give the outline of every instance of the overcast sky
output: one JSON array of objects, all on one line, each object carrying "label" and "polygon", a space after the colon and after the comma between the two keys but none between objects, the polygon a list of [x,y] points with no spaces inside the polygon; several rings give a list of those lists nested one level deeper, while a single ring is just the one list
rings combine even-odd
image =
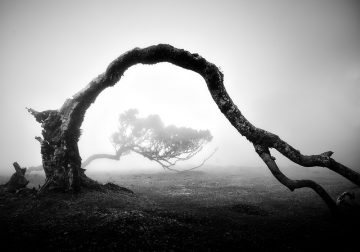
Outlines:
[{"label": "overcast sky", "polygon": [[[25,107],[31,107],[37,110],[57,109],[70,97],[103,71],[112,60],[129,49],[161,43],[167,43],[201,55],[221,68],[225,76],[225,85],[233,100],[248,119],[257,126],[277,134],[305,154],[316,154],[332,150],[336,159],[355,169],[360,167],[360,1],[304,1],[239,1],[210,0],[198,1],[156,1],[57,1],[33,1],[0,0],[0,112],[1,116],[0,131],[0,172],[12,172],[11,163],[17,161],[23,166],[39,165],[41,161],[40,147],[34,136],[42,135],[40,125],[26,112]],[[159,114],[165,123],[210,130],[214,137],[213,141],[195,162],[202,159],[215,148],[220,149],[208,163],[215,165],[235,165],[247,167],[263,167],[262,162],[253,149],[253,145],[236,132],[217,108],[211,98],[204,81],[198,74],[165,63],[153,66],[138,65],[128,70],[117,85],[104,91],[88,111],[82,127],[83,131],[79,146],[83,158],[98,152],[112,153],[113,149],[109,141],[110,134],[116,129],[118,114],[129,108],[139,108],[140,115]],[[157,167],[144,159],[133,154],[119,162],[95,162],[88,168],[94,170],[103,166],[116,168]],[[292,164],[274,152],[281,166]]]}]

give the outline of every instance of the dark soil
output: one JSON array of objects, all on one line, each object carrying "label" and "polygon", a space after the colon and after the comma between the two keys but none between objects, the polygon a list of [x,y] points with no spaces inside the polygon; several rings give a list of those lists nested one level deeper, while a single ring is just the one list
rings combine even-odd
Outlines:
[{"label": "dark soil", "polygon": [[[131,175],[112,177],[112,181],[133,191],[114,190],[115,186],[110,184],[105,191],[83,191],[77,195],[56,193],[48,194],[37,197],[29,190],[13,194],[1,191],[0,196],[0,223],[1,251],[223,251],[257,250],[268,251],[300,251],[336,249],[346,250],[356,246],[360,221],[355,217],[334,218],[320,199],[311,191],[307,189],[291,192],[270,177],[207,174],[199,172],[177,174],[168,173]],[[332,181],[324,185],[334,196],[352,186],[346,183],[336,183]]]}]

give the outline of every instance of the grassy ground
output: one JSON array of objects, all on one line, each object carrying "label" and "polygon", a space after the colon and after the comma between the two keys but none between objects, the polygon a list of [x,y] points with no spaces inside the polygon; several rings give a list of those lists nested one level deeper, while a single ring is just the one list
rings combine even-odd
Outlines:
[{"label": "grassy ground", "polygon": [[[332,217],[323,202],[311,191],[307,189],[290,192],[271,177],[254,174],[219,174],[194,171],[180,174],[166,173],[113,176],[109,178],[97,178],[106,182],[111,181],[134,191],[134,194],[109,190],[105,192],[85,191],[76,195],[52,194],[36,198],[21,194],[14,195],[3,192],[0,195],[0,220],[2,247],[10,251],[101,251],[226,251],[252,250],[275,251],[283,250],[294,251],[337,249],[345,250],[357,244],[358,229],[360,221],[354,218],[336,219]],[[352,185],[323,178],[322,183],[332,195],[337,195]]]}]

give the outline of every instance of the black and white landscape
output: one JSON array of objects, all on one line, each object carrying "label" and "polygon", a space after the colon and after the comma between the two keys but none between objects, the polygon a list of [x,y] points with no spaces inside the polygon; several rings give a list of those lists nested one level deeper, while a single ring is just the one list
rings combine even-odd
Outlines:
[{"label": "black and white landscape", "polygon": [[201,1],[0,1],[1,65],[0,71],[1,157],[0,218],[2,246],[10,251],[70,251],[207,251],[230,250],[300,251],[316,249],[342,249],[356,244],[356,231],[359,224],[360,144],[360,4],[356,1]]}]

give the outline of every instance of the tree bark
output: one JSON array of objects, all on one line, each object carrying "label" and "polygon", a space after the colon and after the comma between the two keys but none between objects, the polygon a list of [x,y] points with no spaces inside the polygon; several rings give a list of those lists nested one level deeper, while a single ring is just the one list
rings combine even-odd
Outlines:
[{"label": "tree bark", "polygon": [[[326,167],[348,179],[359,186],[360,182],[360,174],[337,162],[331,158],[332,152],[328,152],[318,155],[305,156],[281,139],[276,135],[254,126],[246,119],[227,93],[223,83],[223,74],[217,66],[196,54],[164,44],[160,44],[144,48],[136,48],[123,54],[113,61],[104,72],[94,79],[82,90],[77,93],[71,98],[66,100],[62,107],[57,110],[50,110],[39,112],[29,109],[29,112],[33,114],[38,122],[42,123],[44,140],[41,145],[41,150],[44,168],[47,178],[52,177],[52,186],[74,191],[80,188],[84,176],[81,172],[81,161],[77,144],[80,134],[80,127],[83,121],[86,111],[96,98],[103,90],[116,84],[128,68],[137,64],[154,64],[162,62],[168,62],[178,66],[195,72],[201,75],[204,79],[211,95],[220,110],[241,135],[245,137],[257,147],[260,156],[273,172],[275,161],[267,162],[269,154],[264,154],[270,148],[274,148],[286,157],[296,163],[303,166],[317,166]],[[318,188],[310,183],[301,183],[301,187],[309,187],[313,189],[327,202]],[[279,179],[278,173],[274,173],[280,182],[292,189],[298,188],[285,179]]]}]

